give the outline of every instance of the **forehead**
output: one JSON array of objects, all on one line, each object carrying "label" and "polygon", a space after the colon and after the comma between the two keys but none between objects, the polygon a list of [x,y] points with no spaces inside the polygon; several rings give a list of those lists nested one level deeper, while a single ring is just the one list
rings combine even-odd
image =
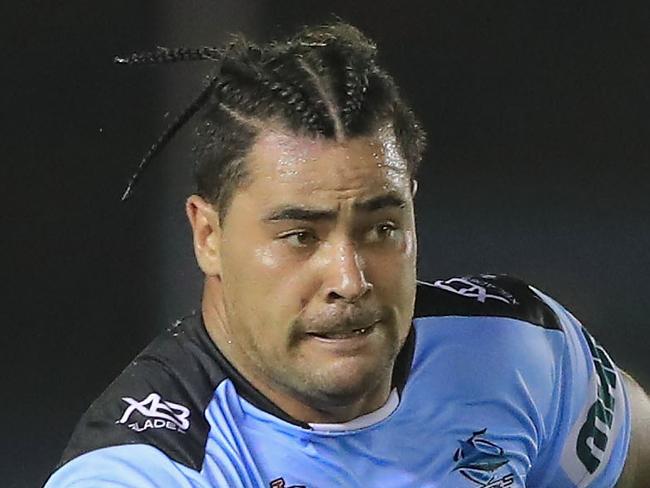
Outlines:
[{"label": "forehead", "polygon": [[272,130],[264,131],[257,139],[249,154],[247,167],[250,176],[248,190],[268,200],[295,198],[315,200],[352,199],[390,192],[402,193],[408,189],[410,182],[408,166],[399,153],[392,129],[387,127],[370,136],[352,138],[340,142],[336,141],[293,134]]}]

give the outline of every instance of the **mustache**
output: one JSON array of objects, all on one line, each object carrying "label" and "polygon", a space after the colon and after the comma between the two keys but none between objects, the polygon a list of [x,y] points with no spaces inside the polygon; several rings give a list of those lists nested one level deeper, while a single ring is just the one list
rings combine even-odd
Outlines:
[{"label": "mustache", "polygon": [[321,311],[314,315],[300,315],[294,321],[294,331],[299,334],[322,334],[343,333],[350,332],[357,329],[370,327],[383,319],[385,315],[381,309],[370,307],[348,306],[350,307],[332,306]]}]

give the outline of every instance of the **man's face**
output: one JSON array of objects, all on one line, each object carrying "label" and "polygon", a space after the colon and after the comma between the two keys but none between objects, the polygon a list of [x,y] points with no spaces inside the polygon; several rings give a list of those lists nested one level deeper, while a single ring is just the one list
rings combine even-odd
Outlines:
[{"label": "man's face", "polygon": [[249,371],[271,388],[278,389],[312,405],[344,405],[389,381],[395,359],[409,331],[415,295],[416,240],[410,176],[405,162],[398,153],[392,130],[385,128],[372,137],[355,138],[341,143],[296,136],[268,130],[259,137],[248,157],[249,182],[235,193],[221,229],[220,245],[221,267],[220,274],[226,333],[233,346],[231,356],[244,372]]}]

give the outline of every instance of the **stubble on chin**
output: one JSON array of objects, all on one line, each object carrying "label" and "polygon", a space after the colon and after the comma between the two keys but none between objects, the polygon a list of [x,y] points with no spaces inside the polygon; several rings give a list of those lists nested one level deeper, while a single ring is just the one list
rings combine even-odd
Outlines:
[{"label": "stubble on chin", "polygon": [[395,361],[400,349],[397,327],[390,327],[381,331],[384,336],[381,347],[372,357],[361,355],[356,359],[360,362],[355,364],[355,357],[342,358],[329,358],[330,364],[326,363],[327,359],[320,357],[310,357],[309,352],[302,349],[301,342],[307,340],[304,335],[300,335],[295,340],[294,352],[286,357],[287,361],[282,368],[275,369],[274,374],[280,381],[284,390],[310,404],[328,406],[343,406],[367,396],[391,381]]}]

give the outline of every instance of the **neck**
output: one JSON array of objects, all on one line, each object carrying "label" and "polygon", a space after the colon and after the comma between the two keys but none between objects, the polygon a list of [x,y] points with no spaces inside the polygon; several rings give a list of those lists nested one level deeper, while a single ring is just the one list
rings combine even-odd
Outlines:
[{"label": "neck", "polygon": [[339,423],[346,422],[365,414],[375,411],[386,403],[390,393],[391,383],[390,375],[376,387],[368,390],[362,395],[353,399],[323,398],[316,400],[312,398],[302,398],[266,376],[256,365],[245,348],[238,343],[236,331],[231,329],[225,310],[220,282],[214,278],[207,278],[205,283],[202,304],[202,315],[207,332],[211,340],[230,363],[252,386],[289,416],[304,423]]}]

